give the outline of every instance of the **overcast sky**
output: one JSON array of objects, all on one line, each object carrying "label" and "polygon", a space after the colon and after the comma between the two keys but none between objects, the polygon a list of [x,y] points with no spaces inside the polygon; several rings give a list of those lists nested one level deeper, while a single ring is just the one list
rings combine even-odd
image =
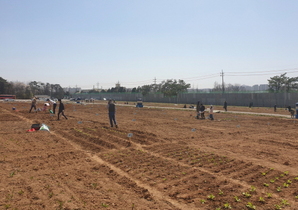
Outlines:
[{"label": "overcast sky", "polygon": [[212,88],[215,82],[221,83],[222,79],[220,74],[223,70],[225,83],[245,85],[266,84],[268,78],[287,72],[287,76],[291,77],[298,76],[298,0],[154,0],[0,0],[0,77],[10,81],[18,81],[22,82],[39,81],[54,84],[59,84],[63,87],[75,87],[88,88],[99,87],[108,88],[113,87],[119,81],[122,87],[135,87],[147,84],[158,83],[167,79],[182,79],[195,88]]}]

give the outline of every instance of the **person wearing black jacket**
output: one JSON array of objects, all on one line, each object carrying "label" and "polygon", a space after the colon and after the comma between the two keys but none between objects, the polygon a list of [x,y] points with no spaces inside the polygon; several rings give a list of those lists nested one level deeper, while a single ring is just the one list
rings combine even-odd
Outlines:
[{"label": "person wearing black jacket", "polygon": [[112,100],[109,100],[107,108],[108,108],[108,111],[110,123],[111,127],[113,127],[113,121],[114,123],[116,128],[118,128],[117,121],[116,123],[115,116],[116,109],[115,106],[115,102],[114,104]]},{"label": "person wearing black jacket", "polygon": [[65,116],[64,112],[64,108],[65,110],[64,105],[65,104],[63,104],[61,99],[58,99],[59,103],[58,115],[58,119],[57,119],[58,121],[61,113],[63,117],[64,115],[65,119],[69,119]]},{"label": "person wearing black jacket", "polygon": [[204,116],[205,111],[205,107],[202,103],[200,107],[201,119],[205,119],[205,114]]},{"label": "person wearing black jacket", "polygon": [[200,101],[198,101],[196,107],[197,116],[195,117],[198,119],[200,119],[200,110],[201,106]]}]

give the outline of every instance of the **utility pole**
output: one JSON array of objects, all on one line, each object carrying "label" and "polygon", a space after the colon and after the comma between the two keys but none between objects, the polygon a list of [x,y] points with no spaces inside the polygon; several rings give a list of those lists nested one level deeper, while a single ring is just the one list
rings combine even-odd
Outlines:
[{"label": "utility pole", "polygon": [[222,78],[222,93],[224,94],[225,89],[224,84],[224,73],[222,69],[222,73],[221,71],[220,75]]}]

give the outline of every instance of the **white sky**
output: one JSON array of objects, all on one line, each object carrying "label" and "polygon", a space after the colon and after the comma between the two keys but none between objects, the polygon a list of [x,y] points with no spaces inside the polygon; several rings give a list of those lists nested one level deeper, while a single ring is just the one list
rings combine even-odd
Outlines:
[{"label": "white sky", "polygon": [[225,83],[245,85],[266,84],[268,78],[287,72],[289,77],[298,76],[298,29],[297,25],[298,15],[298,1],[293,0],[152,0],[34,0],[0,0],[0,77],[10,81],[19,81],[23,82],[38,81],[54,84],[59,84],[63,87],[73,87],[90,88],[99,86],[105,88],[113,87],[119,81],[123,87],[135,87],[153,83],[155,77],[157,83],[167,79],[182,79],[195,88],[212,88],[215,82],[221,83],[220,73],[223,69]]}]

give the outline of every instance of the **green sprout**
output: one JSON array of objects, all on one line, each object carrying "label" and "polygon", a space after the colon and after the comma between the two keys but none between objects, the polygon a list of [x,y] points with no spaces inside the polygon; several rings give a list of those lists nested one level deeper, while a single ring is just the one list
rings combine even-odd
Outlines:
[{"label": "green sprout", "polygon": [[283,208],[279,205],[277,204],[275,205],[274,205],[276,210],[279,210]]},{"label": "green sprout", "polygon": [[229,203],[225,203],[224,206],[225,209],[231,209],[232,208],[230,204]]},{"label": "green sprout", "polygon": [[212,194],[211,194],[207,196],[208,199],[213,200],[214,200],[215,196]]},{"label": "green sprout", "polygon": [[199,201],[203,204],[207,201],[203,199],[202,199]]},{"label": "green sprout", "polygon": [[263,197],[259,197],[259,201],[261,202],[265,202],[265,199]]},{"label": "green sprout", "polygon": [[284,199],[282,199],[281,204],[284,205],[290,205],[288,201]]},{"label": "green sprout", "polygon": [[241,200],[237,197],[239,196],[234,196],[234,198],[236,202],[240,202]]},{"label": "green sprout", "polygon": [[265,176],[267,173],[266,172],[262,172],[261,175]]},{"label": "green sprout", "polygon": [[102,206],[106,208],[107,207],[110,205],[103,203],[102,202]]},{"label": "green sprout", "polygon": [[251,186],[250,192],[255,192],[256,191],[256,187],[255,186]]},{"label": "green sprout", "polygon": [[246,197],[252,197],[250,196],[252,195],[247,192],[243,192],[245,193],[241,193]]},{"label": "green sprout", "polygon": [[255,207],[251,202],[248,202],[246,206],[247,207],[251,209],[256,209],[256,205]]}]

